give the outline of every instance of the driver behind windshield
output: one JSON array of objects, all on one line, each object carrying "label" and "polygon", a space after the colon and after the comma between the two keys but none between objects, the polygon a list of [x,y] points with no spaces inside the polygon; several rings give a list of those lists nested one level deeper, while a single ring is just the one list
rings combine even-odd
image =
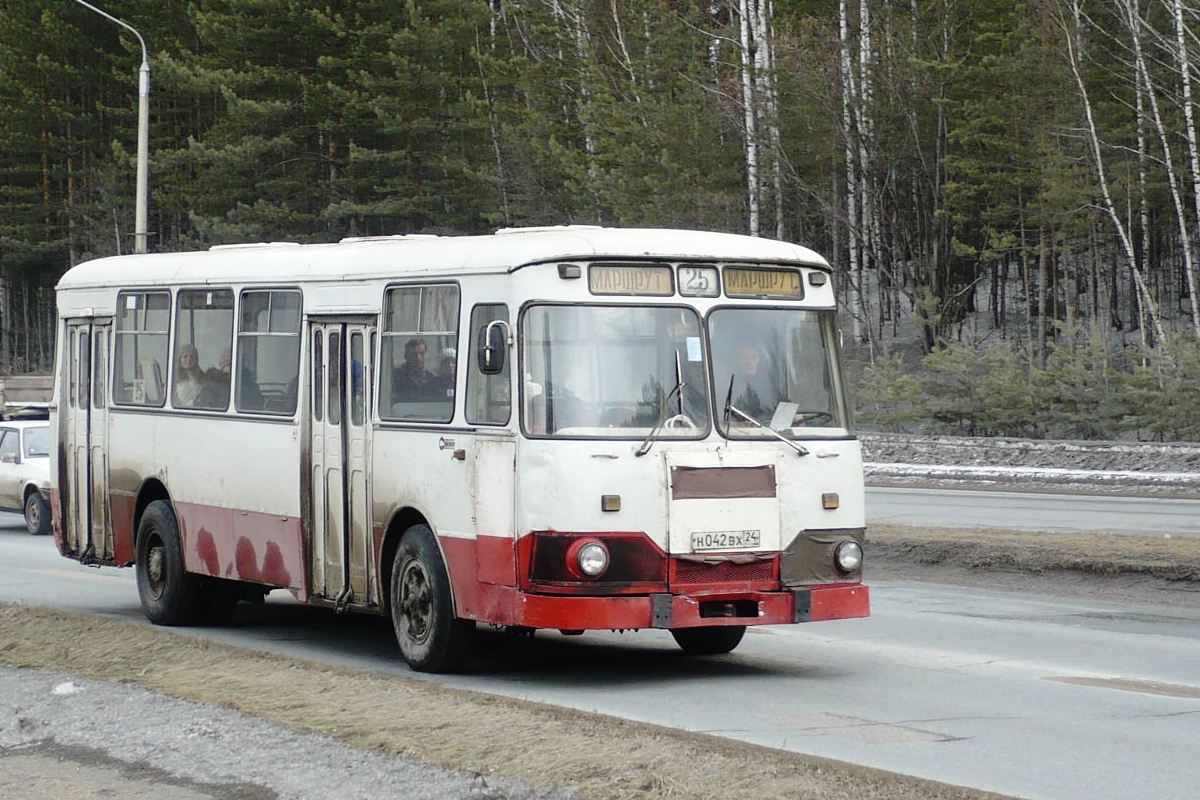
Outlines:
[{"label": "driver behind windshield", "polygon": [[740,410],[764,424],[768,424],[778,405],[785,397],[779,386],[771,361],[754,341],[742,340],[735,345],[731,354],[733,387],[732,402]]}]

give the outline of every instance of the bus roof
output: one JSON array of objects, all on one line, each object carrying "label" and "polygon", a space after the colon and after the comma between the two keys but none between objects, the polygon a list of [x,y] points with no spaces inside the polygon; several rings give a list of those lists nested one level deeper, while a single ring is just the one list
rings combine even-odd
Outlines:
[{"label": "bus roof", "polygon": [[303,245],[285,242],[217,246],[205,251],[107,257],[82,263],[66,272],[57,285],[58,290],[154,285],[359,280],[384,279],[414,275],[442,275],[512,271],[522,266],[558,260],[612,258],[687,259],[799,263],[829,271],[829,264],[816,252],[794,244],[734,234],[662,229],[621,229],[586,226],[559,226],[555,227],[504,229],[488,236],[434,236],[420,235],[352,238],[333,244]]}]

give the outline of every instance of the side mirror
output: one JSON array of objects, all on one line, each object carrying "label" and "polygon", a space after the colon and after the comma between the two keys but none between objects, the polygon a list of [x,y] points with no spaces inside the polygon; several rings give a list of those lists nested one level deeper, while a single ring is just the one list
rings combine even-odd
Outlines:
[{"label": "side mirror", "polygon": [[0,463],[13,464],[17,463],[17,455],[13,453],[6,453],[0,456]]},{"label": "side mirror", "polygon": [[483,330],[477,354],[478,367],[481,373],[487,375],[496,375],[503,371],[505,364],[507,347],[509,340],[509,327],[507,322],[503,320],[495,320],[488,323]]}]

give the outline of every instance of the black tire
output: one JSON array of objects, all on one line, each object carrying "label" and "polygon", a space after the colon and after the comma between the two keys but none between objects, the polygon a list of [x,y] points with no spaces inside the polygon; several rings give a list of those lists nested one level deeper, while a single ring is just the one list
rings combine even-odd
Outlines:
[{"label": "black tire", "polygon": [[432,532],[427,525],[415,525],[406,530],[401,539],[393,561],[389,599],[394,630],[402,656],[413,670],[423,672],[450,672],[460,668],[473,640],[475,623],[454,617],[451,586],[445,565]]},{"label": "black tire", "polygon": [[160,499],[149,504],[143,514],[138,528],[135,569],[138,592],[145,615],[153,624],[173,626],[194,624],[202,617],[202,578],[185,571],[181,541],[176,518],[169,502]]},{"label": "black tire", "polygon": [[28,532],[32,535],[44,535],[49,533],[51,524],[50,513],[47,505],[38,491],[34,490],[27,493],[24,505],[24,516]]},{"label": "black tire", "polygon": [[670,630],[672,635],[686,655],[713,655],[729,653],[737,647],[745,634],[746,626],[713,626]]}]

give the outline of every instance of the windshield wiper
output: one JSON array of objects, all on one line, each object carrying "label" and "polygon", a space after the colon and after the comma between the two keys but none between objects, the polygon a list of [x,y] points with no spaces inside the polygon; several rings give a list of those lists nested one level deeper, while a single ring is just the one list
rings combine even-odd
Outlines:
[{"label": "windshield wiper", "polygon": [[729,390],[727,395],[723,421],[728,435],[729,417],[731,413],[759,428],[781,441],[796,451],[798,456],[804,456],[810,454],[807,449],[782,435],[777,431],[765,425],[736,407],[732,401],[735,376],[731,375]]},{"label": "windshield wiper", "polygon": [[635,452],[635,457],[644,456],[651,448],[658,432],[670,414],[670,401],[677,393],[680,395],[679,408],[682,415],[682,390],[686,385],[682,377],[682,373],[678,350],[675,351],[676,385],[666,397],[663,404],[663,410],[658,420],[646,438]]}]

